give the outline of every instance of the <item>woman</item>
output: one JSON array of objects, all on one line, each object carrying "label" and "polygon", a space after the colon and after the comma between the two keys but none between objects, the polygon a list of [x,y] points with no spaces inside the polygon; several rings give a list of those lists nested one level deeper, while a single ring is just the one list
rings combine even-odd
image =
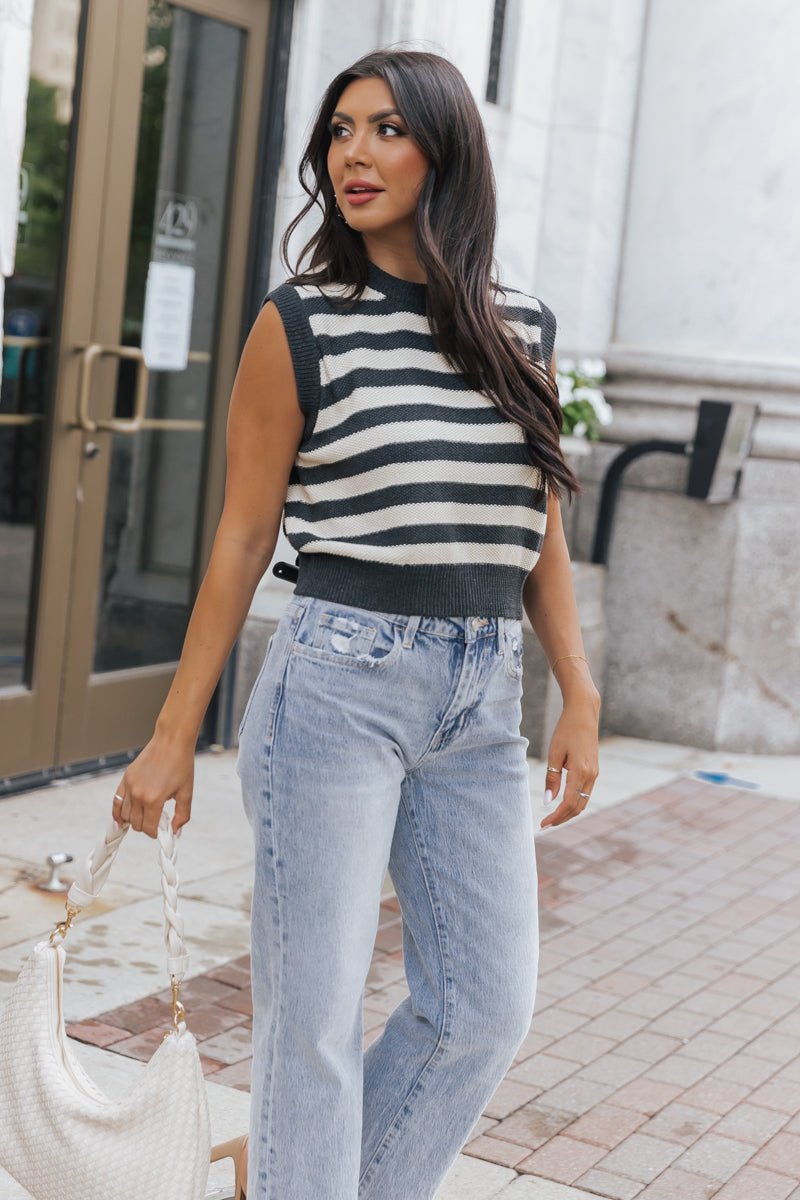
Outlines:
[{"label": "woman", "polygon": [[[253,1063],[250,1134],[214,1151],[237,1160],[237,1197],[246,1179],[248,1200],[419,1200],[434,1196],[531,1026],[538,964],[537,878],[525,738],[520,735],[523,606],[556,675],[565,703],[549,747],[545,787],[562,802],[540,824],[557,826],[584,809],[597,775],[599,697],[584,655],[558,496],[580,486],[560,455],[553,313],[534,297],[493,284],[495,193],[489,152],[478,109],[459,70],[435,53],[383,50],[369,54],[334,79],[322,100],[301,166],[315,176],[309,202],[283,235],[283,261],[292,229],[316,202],[323,208],[323,223],[307,244],[311,268],[269,292],[245,344],[230,403],[226,502],[175,678],[151,740],[121,778],[113,816],[154,837],[164,802],[174,795],[176,830],[190,819],[194,747],[205,709],[275,547],[281,520],[301,563],[296,588],[273,636],[241,722],[238,770],[256,847],[252,915]],[[363,1053],[362,1004],[387,866],[401,906],[408,996],[388,1018],[383,1034]]]}]

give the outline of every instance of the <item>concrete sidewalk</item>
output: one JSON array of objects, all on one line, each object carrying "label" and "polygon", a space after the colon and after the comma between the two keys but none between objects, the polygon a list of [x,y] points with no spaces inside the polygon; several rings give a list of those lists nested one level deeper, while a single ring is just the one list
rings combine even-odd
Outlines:
[{"label": "concrete sidewalk", "polygon": [[[616,737],[603,740],[593,800],[582,817],[538,835],[542,954],[536,1012],[530,1034],[439,1193],[440,1200],[581,1200],[601,1196],[614,1200],[800,1200],[800,759],[735,755]],[[192,962],[184,992],[189,1025],[200,1043],[216,1142],[247,1129],[250,1059],[249,927],[252,845],[231,752],[198,755],[192,820],[181,841],[178,862],[182,910]],[[154,841],[129,833],[97,904],[76,922],[66,945],[65,1008],[76,1056],[109,1095],[126,1089],[159,1043],[168,1015],[160,884]],[[105,825],[119,771],[11,797],[0,804],[3,838],[0,859],[0,1000],[30,949],[63,916],[63,899],[34,890],[47,854],[63,849],[83,859]],[[387,887],[365,999],[365,1045],[379,1035],[386,1016],[406,994],[398,904]],[[535,825],[542,819],[543,763],[529,761]],[[14,1200],[27,1194],[0,1172],[0,1200]],[[230,1181],[230,1162],[213,1166],[210,1187]],[[738,783],[699,780],[694,771],[728,772]]]}]

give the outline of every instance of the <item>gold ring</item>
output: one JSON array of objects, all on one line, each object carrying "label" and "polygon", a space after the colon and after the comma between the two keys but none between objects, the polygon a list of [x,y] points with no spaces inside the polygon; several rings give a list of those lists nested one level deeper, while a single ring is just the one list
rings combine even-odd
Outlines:
[{"label": "gold ring", "polygon": [[562,773],[560,768],[553,768],[549,766],[548,765],[547,770],[549,772],[558,773]]}]

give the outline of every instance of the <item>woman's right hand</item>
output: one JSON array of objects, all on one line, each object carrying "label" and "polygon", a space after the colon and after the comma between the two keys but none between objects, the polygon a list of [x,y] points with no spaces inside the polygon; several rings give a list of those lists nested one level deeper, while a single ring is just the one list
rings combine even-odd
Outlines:
[{"label": "woman's right hand", "polygon": [[172,826],[173,832],[178,835],[181,829],[190,819],[194,777],[195,741],[155,731],[151,739],[126,769],[115,790],[123,799],[113,798],[112,815],[117,824],[129,823],[134,830],[142,832],[155,839],[164,805],[174,797],[176,803]]}]

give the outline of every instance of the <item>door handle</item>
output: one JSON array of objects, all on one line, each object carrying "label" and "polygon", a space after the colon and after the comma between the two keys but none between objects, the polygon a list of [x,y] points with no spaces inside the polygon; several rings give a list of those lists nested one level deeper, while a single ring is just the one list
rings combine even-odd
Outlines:
[{"label": "door handle", "polygon": [[[140,348],[91,343],[75,347],[81,354],[78,409],[78,420],[72,423],[87,432],[94,433],[101,430],[123,433],[134,433],[140,430],[146,413],[148,378],[149,374]],[[115,418],[102,420],[94,420],[89,413],[92,371],[95,361],[102,356],[111,356],[135,360],[137,364],[134,415],[132,419]]]},{"label": "door handle", "polygon": [[[127,434],[133,434],[144,429],[201,430],[206,426],[203,420],[146,418],[149,372],[141,348],[133,346],[109,345],[90,343],[76,345],[75,349],[81,353],[78,407],[77,421],[69,422],[71,426],[80,428],[89,433],[104,431]],[[104,355],[134,360],[136,364],[136,376],[134,414],[132,418],[95,419],[90,416],[89,409],[91,390],[92,369],[96,360]],[[189,351],[188,361],[210,361],[210,353],[201,351]]]}]

